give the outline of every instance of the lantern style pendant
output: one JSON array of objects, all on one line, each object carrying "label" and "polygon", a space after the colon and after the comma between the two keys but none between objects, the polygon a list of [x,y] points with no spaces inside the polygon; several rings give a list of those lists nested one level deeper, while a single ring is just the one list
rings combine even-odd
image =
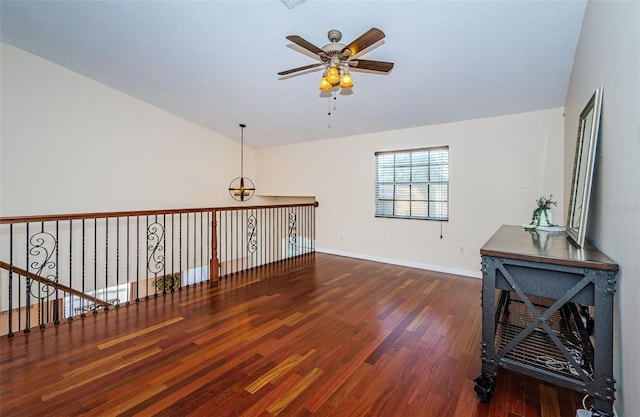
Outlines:
[{"label": "lantern style pendant", "polygon": [[229,192],[231,196],[235,199],[239,201],[245,201],[250,199],[254,195],[255,191],[255,186],[252,180],[244,176],[243,171],[243,161],[244,139],[244,128],[247,126],[244,124],[239,124],[241,131],[241,176],[236,178],[232,180],[229,186]]}]

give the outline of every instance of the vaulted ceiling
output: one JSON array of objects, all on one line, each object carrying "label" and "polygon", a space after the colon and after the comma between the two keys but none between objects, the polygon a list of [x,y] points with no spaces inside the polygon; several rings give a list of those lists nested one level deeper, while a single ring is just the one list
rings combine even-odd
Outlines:
[{"label": "vaulted ceiling", "polygon": [[[586,0],[530,1],[526,0],[464,1],[332,1],[308,0],[290,9],[278,0],[246,1],[141,1],[135,0],[95,1],[0,1],[1,42],[16,46],[235,140],[240,136],[238,123],[246,123],[245,142],[255,148],[495,116],[563,106],[586,4]],[[322,67],[282,77],[276,72],[318,62],[284,37],[295,34],[318,46],[328,43],[327,32],[332,29],[341,30],[346,45],[373,26],[385,32],[387,38],[368,49],[364,58],[396,63],[391,73],[384,75],[351,71],[355,85],[349,94],[335,93],[335,99],[318,91]]]}]

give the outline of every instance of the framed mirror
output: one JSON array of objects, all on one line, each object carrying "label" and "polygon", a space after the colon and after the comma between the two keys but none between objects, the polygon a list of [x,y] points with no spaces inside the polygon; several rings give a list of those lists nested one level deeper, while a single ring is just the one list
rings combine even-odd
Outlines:
[{"label": "framed mirror", "polygon": [[593,94],[584,108],[579,117],[577,140],[569,207],[566,229],[568,237],[579,247],[583,247],[585,238],[592,181],[599,129],[602,100],[603,87],[599,87]]}]

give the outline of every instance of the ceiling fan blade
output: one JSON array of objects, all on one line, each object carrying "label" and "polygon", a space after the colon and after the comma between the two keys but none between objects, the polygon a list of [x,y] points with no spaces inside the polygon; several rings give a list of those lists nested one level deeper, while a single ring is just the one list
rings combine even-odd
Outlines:
[{"label": "ceiling fan blade", "polygon": [[356,59],[358,60],[348,61],[349,67],[357,69],[368,70],[385,73],[389,73],[394,66],[394,63],[390,62]]},{"label": "ceiling fan blade", "polygon": [[323,63],[314,63],[316,64],[312,64],[287,70],[279,72],[278,71],[278,75],[287,75],[292,73],[301,71],[317,67],[323,65]]},{"label": "ceiling fan blade", "polygon": [[319,56],[326,57],[327,55],[323,50],[301,37],[297,35],[291,35],[286,37],[286,39],[307,50]]},{"label": "ceiling fan blade", "polygon": [[359,37],[348,45],[343,49],[343,54],[346,49],[349,49],[351,52],[351,56],[353,56],[377,42],[384,38],[385,34],[380,29],[372,28],[366,32]]}]

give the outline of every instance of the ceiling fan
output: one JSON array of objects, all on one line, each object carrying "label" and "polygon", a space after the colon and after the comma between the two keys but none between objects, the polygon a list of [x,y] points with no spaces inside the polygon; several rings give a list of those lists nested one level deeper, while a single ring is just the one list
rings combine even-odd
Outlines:
[{"label": "ceiling fan", "polygon": [[348,69],[364,70],[385,74],[390,72],[395,64],[391,62],[377,61],[360,59],[355,56],[385,37],[384,32],[376,28],[372,28],[347,45],[340,43],[342,36],[340,31],[334,29],[327,32],[330,43],[320,48],[301,37],[297,35],[289,35],[286,39],[316,55],[320,62],[279,72],[278,75],[283,76],[325,65],[325,71],[320,86],[320,90],[330,90],[338,86],[345,88],[351,88],[353,83]]}]

